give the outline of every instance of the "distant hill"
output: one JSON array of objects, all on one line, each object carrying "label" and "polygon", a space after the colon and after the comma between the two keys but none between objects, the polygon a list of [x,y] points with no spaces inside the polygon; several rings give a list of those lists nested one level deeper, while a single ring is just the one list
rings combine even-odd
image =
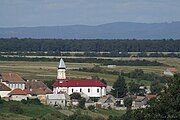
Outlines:
[{"label": "distant hill", "polygon": [[114,22],[116,23],[111,23],[94,26],[80,25],[59,26],[55,26],[29,27],[25,27],[5,28],[0,28],[0,38],[8,38],[12,37],[23,38],[54,38],[73,39],[124,39],[134,39],[132,38],[139,39],[168,39],[170,38],[175,39],[179,39],[180,37],[180,22],[164,23],[143,23],[123,22]]}]

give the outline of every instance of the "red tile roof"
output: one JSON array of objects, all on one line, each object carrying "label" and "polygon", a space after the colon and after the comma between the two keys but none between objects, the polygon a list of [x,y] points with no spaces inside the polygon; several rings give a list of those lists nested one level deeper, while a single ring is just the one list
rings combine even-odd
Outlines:
[{"label": "red tile roof", "polygon": [[26,89],[22,90],[28,94],[32,94],[32,92],[30,90]]},{"label": "red tile roof", "polygon": [[166,68],[171,72],[176,73],[177,72],[176,68],[172,68],[174,67],[170,68]]},{"label": "red tile roof", "polygon": [[150,100],[157,97],[155,96],[157,95],[146,95],[147,99]]},{"label": "red tile roof", "polygon": [[98,80],[90,80],[84,79],[86,80],[56,80],[53,85],[55,87],[105,87],[107,86]]},{"label": "red tile roof", "polygon": [[2,78],[2,81],[5,82],[18,83],[24,83],[25,82],[22,77],[21,79],[21,75],[20,77],[17,73],[3,73],[1,74]]},{"label": "red tile roof", "polygon": [[21,89],[17,88],[18,89],[15,89],[8,94],[10,95],[27,95],[27,93]]}]

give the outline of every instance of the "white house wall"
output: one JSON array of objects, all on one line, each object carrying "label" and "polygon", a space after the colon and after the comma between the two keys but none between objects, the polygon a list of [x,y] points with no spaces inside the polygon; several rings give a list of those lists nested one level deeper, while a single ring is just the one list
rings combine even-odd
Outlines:
[{"label": "white house wall", "polygon": [[3,97],[7,97],[8,95],[11,91],[0,91],[0,96]]},{"label": "white house wall", "polygon": [[10,98],[10,100],[19,101],[24,100],[22,99],[27,100],[27,96],[25,95],[12,95]]},{"label": "white house wall", "polygon": [[23,83],[10,83],[6,84],[6,85],[13,90],[17,88],[19,88],[23,90],[24,88],[25,90],[25,84]]}]

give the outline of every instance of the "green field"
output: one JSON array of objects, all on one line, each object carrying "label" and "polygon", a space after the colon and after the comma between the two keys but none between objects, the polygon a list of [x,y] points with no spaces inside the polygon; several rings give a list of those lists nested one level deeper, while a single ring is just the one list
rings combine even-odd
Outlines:
[{"label": "green field", "polygon": [[[41,80],[52,80],[56,79],[56,71],[58,63],[59,62],[36,62],[18,61],[0,61],[0,72],[15,72],[19,74],[24,78],[30,80],[34,79]],[[74,70],[71,69],[75,69],[85,67],[93,67],[95,63],[67,63],[66,61],[67,71],[67,77],[70,78],[91,78],[91,76],[99,76],[100,78],[104,78],[107,82],[108,84],[112,85],[115,80],[117,79],[117,75],[105,74],[101,73],[89,72],[85,72]],[[142,69],[144,72],[149,73],[153,72],[162,75],[164,70],[167,68],[163,66],[118,66],[114,68],[107,68],[107,66],[101,66],[107,70],[111,71],[115,70],[119,71],[124,70],[122,71],[128,72],[138,68],[138,69]],[[156,60],[159,62],[161,62],[167,64],[171,66],[175,66],[178,72],[179,70],[180,72],[180,59],[176,58],[147,58],[145,59],[152,60]],[[142,82],[145,84],[149,84],[149,82],[147,81],[139,81],[137,82]],[[132,80],[130,79],[126,80],[128,81]]]}]

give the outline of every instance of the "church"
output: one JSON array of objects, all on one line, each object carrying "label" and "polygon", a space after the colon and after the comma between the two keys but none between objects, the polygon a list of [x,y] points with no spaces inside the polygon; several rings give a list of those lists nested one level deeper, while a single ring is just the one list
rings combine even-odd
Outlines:
[{"label": "church", "polygon": [[57,73],[57,78],[53,85],[53,93],[56,94],[60,92],[64,92],[70,95],[75,92],[77,93],[81,93],[87,95],[89,97],[101,97],[105,95],[106,95],[106,85],[102,83],[102,82],[98,80],[82,79],[77,80],[67,79],[66,76],[66,66],[62,58],[61,58],[58,66]]}]

